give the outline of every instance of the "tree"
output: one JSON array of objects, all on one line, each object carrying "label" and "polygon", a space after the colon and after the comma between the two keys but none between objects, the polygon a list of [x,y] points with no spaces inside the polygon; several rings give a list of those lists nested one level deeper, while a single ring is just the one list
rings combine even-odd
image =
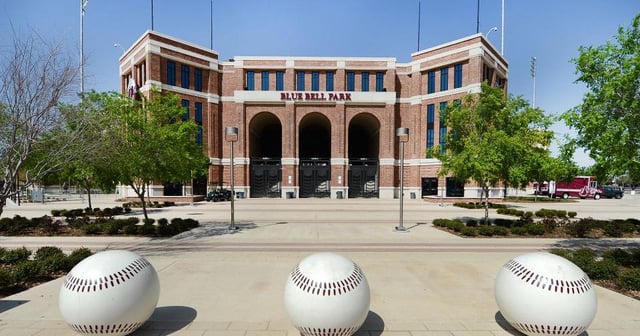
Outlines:
[{"label": "tree", "polygon": [[485,222],[488,223],[488,202],[490,187],[496,187],[500,182],[515,186],[525,185],[533,181],[533,166],[547,159],[549,151],[543,147],[549,140],[551,135],[546,129],[550,122],[541,110],[530,108],[528,103],[521,98],[506,96],[502,88],[494,88],[483,82],[481,94],[466,95],[460,104],[450,104],[444,112],[444,118],[450,131],[446,143],[446,151],[437,150],[442,164],[440,175],[450,174],[463,181],[474,180],[481,188],[481,199],[486,197],[485,206]]},{"label": "tree", "polygon": [[609,176],[628,174],[636,180],[640,178],[640,79],[640,17],[638,13],[629,28],[620,27],[614,42],[609,41],[603,45],[595,47],[580,46],[578,57],[572,60],[576,64],[577,81],[586,84],[587,90],[581,104],[564,113],[563,118],[569,126],[577,130],[576,144],[589,150],[590,156],[595,162],[593,170],[599,179],[604,180]]},{"label": "tree", "polygon": [[[65,161],[80,155],[86,150],[78,140],[84,130],[83,120],[75,115],[61,111],[58,107],[61,101],[73,93],[79,68],[76,62],[58,45],[48,43],[37,36],[31,36],[22,40],[15,39],[8,49],[0,55],[0,215],[8,198],[18,195],[51,172],[59,169]],[[70,132],[66,126],[73,121],[77,126],[74,132]]]},{"label": "tree", "polygon": [[100,104],[109,114],[110,120],[102,132],[109,140],[107,158],[98,161],[96,165],[102,173],[98,174],[103,184],[111,179],[114,184],[118,182],[131,187],[142,203],[145,223],[148,219],[145,197],[148,191],[148,186],[154,182],[168,182],[173,183],[182,182],[205,173],[210,159],[204,155],[202,146],[195,143],[194,138],[199,126],[190,121],[181,119],[186,111],[178,104],[180,100],[177,95],[151,90],[149,99],[142,95],[142,100],[134,100],[116,93],[107,93],[99,97]]}]

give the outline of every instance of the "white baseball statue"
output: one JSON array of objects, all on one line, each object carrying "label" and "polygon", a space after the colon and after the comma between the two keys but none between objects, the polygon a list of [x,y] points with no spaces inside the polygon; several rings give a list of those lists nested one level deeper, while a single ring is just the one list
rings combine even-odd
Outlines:
[{"label": "white baseball statue", "polygon": [[284,297],[285,308],[295,326],[303,336],[352,335],[362,326],[369,312],[370,296],[370,289],[365,276],[357,264],[345,257],[338,254],[325,252],[313,254],[303,259],[293,270],[289,276],[285,286]]},{"label": "white baseball statue", "polygon": [[495,285],[495,298],[501,313],[510,324],[519,331],[527,335],[578,335],[585,332],[595,317],[597,306],[597,299],[594,287],[588,276],[576,265],[564,258],[550,253],[542,252],[536,252],[518,256],[505,264],[497,274]]},{"label": "white baseball statue", "polygon": [[65,278],[59,294],[59,309],[64,319],[75,332],[84,335],[102,334],[107,335],[128,335],[144,324],[154,311],[158,301],[160,288],[158,276],[153,266],[145,259],[132,252],[121,250],[110,250],[97,253],[83,260],[74,267]]}]

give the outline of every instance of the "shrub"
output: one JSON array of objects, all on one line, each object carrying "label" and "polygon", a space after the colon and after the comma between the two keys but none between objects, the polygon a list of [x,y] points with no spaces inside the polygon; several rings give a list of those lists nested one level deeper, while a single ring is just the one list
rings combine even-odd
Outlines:
[{"label": "shrub", "polygon": [[50,246],[44,246],[37,249],[34,255],[34,260],[43,260],[49,257],[57,255],[64,255],[63,251],[58,247]]},{"label": "shrub", "polygon": [[571,260],[571,254],[568,250],[562,249],[551,249],[549,252],[556,255],[560,256],[568,260]]},{"label": "shrub", "polygon": [[0,289],[8,287],[12,285],[13,283],[13,278],[11,273],[8,269],[0,268]]},{"label": "shrub", "polygon": [[617,279],[616,283],[620,288],[628,290],[640,290],[640,269],[636,268],[632,268],[634,269],[629,269],[622,272]]},{"label": "shrub", "polygon": [[62,212],[66,210],[54,210],[56,209],[52,210],[51,211],[52,216],[57,217],[61,216]]},{"label": "shrub", "polygon": [[493,236],[494,232],[494,228],[493,226],[485,225],[480,225],[478,228],[478,232],[480,235],[487,236]]},{"label": "shrub", "polygon": [[8,250],[4,253],[3,260],[4,263],[14,265],[28,260],[31,255],[31,251],[25,248],[26,247],[22,247],[16,249]]},{"label": "shrub", "polygon": [[618,266],[613,260],[609,259],[604,259],[593,262],[587,270],[587,273],[591,279],[612,280],[618,278]]},{"label": "shrub", "polygon": [[[432,221],[433,225],[439,227],[446,227],[446,225],[449,220],[450,219],[437,218]],[[172,225],[175,219],[176,221],[176,218],[175,217],[172,221]]]},{"label": "shrub", "polygon": [[114,235],[118,234],[120,229],[122,225],[120,224],[116,221],[112,220],[112,221],[102,224],[102,231],[107,234],[110,235]]},{"label": "shrub", "polygon": [[21,262],[17,264],[12,268],[11,272],[13,279],[16,283],[22,283],[32,281],[39,278],[43,277],[43,272],[41,267],[39,263],[34,260],[27,260]]},{"label": "shrub", "polygon": [[577,212],[573,211],[568,211],[570,212],[567,212],[568,217],[573,218],[575,218],[577,216]]},{"label": "shrub", "polygon": [[123,233],[129,235],[134,235],[138,233],[138,226],[134,224],[128,224],[123,227]]},{"label": "shrub", "polygon": [[589,232],[591,231],[594,226],[594,220],[591,218],[583,218],[579,220],[571,223],[570,223],[564,227],[565,232],[573,237],[582,238],[586,237]]},{"label": "shrub", "polygon": [[612,260],[614,262],[618,265],[625,266],[630,266],[632,260],[631,259],[631,254],[624,250],[619,248],[615,248],[617,249],[610,249],[603,252],[603,258],[606,259]]},{"label": "shrub", "polygon": [[606,236],[612,237],[619,238],[623,236],[623,232],[622,227],[619,222],[611,222],[604,224],[602,228]]},{"label": "shrub", "polygon": [[509,228],[513,226],[515,222],[515,220],[499,218],[497,218],[494,220],[494,224],[497,226],[502,227]]},{"label": "shrub", "polygon": [[151,218],[145,220],[143,220],[143,224],[148,225],[153,225],[155,223],[155,219]]},{"label": "shrub", "polygon": [[467,227],[462,228],[461,233],[462,235],[471,237],[476,236],[478,235],[478,231],[475,227],[471,227],[467,226]]},{"label": "shrub", "polygon": [[510,231],[508,228],[499,226],[494,226],[493,229],[493,231],[495,235],[504,236],[508,235],[509,231]]},{"label": "shrub", "polygon": [[77,264],[84,259],[92,255],[93,254],[90,249],[84,247],[73,250],[67,257],[67,266],[68,270],[72,269]]},{"label": "shrub", "polygon": [[466,226],[469,227],[477,227],[478,225],[478,221],[474,219],[471,219],[467,220]]},{"label": "shrub", "polygon": [[636,248],[631,250],[630,251],[630,259],[629,266],[632,267],[640,267],[640,248]]},{"label": "shrub", "polygon": [[138,233],[147,236],[151,236],[155,235],[156,231],[156,229],[154,225],[149,223],[146,223],[138,227]]},{"label": "shrub", "polygon": [[521,226],[519,227],[512,227],[510,230],[513,235],[521,235],[519,236],[527,235],[528,232],[526,227]]},{"label": "shrub", "polygon": [[461,232],[462,228],[467,227],[459,220],[453,220],[448,223],[447,224],[447,228],[448,228],[456,232]]},{"label": "shrub", "polygon": [[52,255],[37,261],[39,264],[42,270],[48,273],[56,273],[69,270],[68,266],[69,262],[67,256],[63,253]]},{"label": "shrub", "polygon": [[527,231],[528,234],[533,235],[542,235],[545,233],[545,229],[543,225],[539,224],[528,224],[524,226]]},{"label": "shrub", "polygon": [[591,267],[595,261],[596,255],[594,251],[588,248],[582,248],[573,252],[572,256],[571,261],[584,271],[587,272]]},{"label": "shrub", "polygon": [[554,217],[546,217],[542,219],[541,224],[543,226],[546,233],[553,233],[557,227],[559,225]]},{"label": "shrub", "polygon": [[86,224],[82,226],[81,225],[80,230],[84,233],[82,234],[91,235],[95,235],[100,234],[102,230],[101,226],[100,226],[96,224]]},{"label": "shrub", "polygon": [[156,234],[161,237],[169,237],[175,235],[177,232],[178,227],[174,225],[168,225],[168,221],[166,219],[162,219],[158,221],[158,225],[156,227]]}]

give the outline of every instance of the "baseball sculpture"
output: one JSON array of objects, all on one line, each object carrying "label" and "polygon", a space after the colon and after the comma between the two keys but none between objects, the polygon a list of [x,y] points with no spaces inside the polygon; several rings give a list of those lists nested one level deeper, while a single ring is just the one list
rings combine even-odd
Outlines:
[{"label": "baseball sculpture", "polygon": [[592,283],[586,274],[577,266],[564,258],[553,254],[542,252],[521,255],[507,262],[498,273],[495,284],[495,298],[501,313],[510,324],[519,331],[527,335],[578,335],[584,332],[594,319],[597,308],[597,297]]},{"label": "baseball sculpture", "polygon": [[156,271],[148,261],[134,253],[122,250],[111,250],[94,254],[77,264],[66,277],[61,288],[59,298],[59,309],[64,319],[75,332],[84,335],[98,334],[111,335],[126,335],[133,332],[146,322],[155,309],[159,296],[159,281]]},{"label": "baseball sculpture", "polygon": [[370,297],[370,289],[365,276],[357,264],[345,257],[334,253],[317,253],[306,257],[294,268],[287,280],[284,293],[285,308],[295,326],[303,336],[326,336],[333,335],[348,336],[354,334],[363,324],[369,311]]}]

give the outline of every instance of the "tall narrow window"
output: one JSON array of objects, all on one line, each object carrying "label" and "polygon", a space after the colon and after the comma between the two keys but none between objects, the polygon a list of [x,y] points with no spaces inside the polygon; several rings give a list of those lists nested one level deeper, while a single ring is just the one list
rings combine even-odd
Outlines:
[{"label": "tall narrow window", "polygon": [[463,66],[462,64],[458,64],[454,66],[454,88],[458,88],[462,87],[462,80],[463,70]]},{"label": "tall narrow window", "polygon": [[276,89],[277,91],[281,91],[284,90],[284,72],[282,71],[277,71],[276,74]]},{"label": "tall narrow window", "polygon": [[427,93],[434,93],[435,91],[435,71],[430,71],[428,72],[427,85]]},{"label": "tall narrow window", "polygon": [[380,92],[384,91],[384,73],[382,72],[376,72],[376,92]]},{"label": "tall narrow window", "polygon": [[195,109],[195,113],[194,120],[198,127],[195,137],[195,140],[196,144],[201,145],[203,144],[203,137],[202,126],[203,122],[202,111],[202,103],[200,102],[195,102],[194,105]]},{"label": "tall narrow window", "polygon": [[194,89],[197,91],[202,91],[202,70],[197,68],[194,68]]},{"label": "tall narrow window", "polygon": [[440,72],[441,72],[440,85],[440,91],[444,91],[448,90],[448,68],[442,68]]},{"label": "tall narrow window", "polygon": [[369,91],[369,73],[364,72],[362,73],[361,74],[361,91],[365,92]]},{"label": "tall narrow window", "polygon": [[443,155],[444,154],[446,150],[447,130],[444,111],[445,111],[447,106],[447,102],[441,102],[440,104],[439,117],[440,115],[439,126],[439,139],[440,151]]},{"label": "tall narrow window", "polygon": [[347,72],[346,74],[347,80],[346,87],[347,91],[354,91],[355,89],[355,73],[353,72]]},{"label": "tall narrow window", "polygon": [[435,112],[435,108],[434,104],[430,104],[428,105],[427,106],[427,139],[426,143],[427,153],[427,157],[431,158],[431,154],[429,150],[433,148],[434,144],[434,130]]},{"label": "tall narrow window", "polygon": [[261,76],[261,90],[266,91],[270,90],[269,89],[269,72],[267,71],[262,71]]},{"label": "tall narrow window", "polygon": [[254,71],[247,71],[246,74],[246,90],[254,90],[255,88],[255,75]]},{"label": "tall narrow window", "polygon": [[296,73],[296,89],[299,91],[304,91],[305,89],[305,72],[301,71],[300,71]]},{"label": "tall narrow window", "polygon": [[334,73],[332,72],[327,72],[326,75],[326,91],[334,91]]},{"label": "tall narrow window", "polygon": [[312,91],[319,91],[319,72],[315,71],[313,72],[312,73]]},{"label": "tall narrow window", "polygon": [[169,61],[167,61],[167,84],[175,86],[176,82],[176,66],[175,62]]},{"label": "tall narrow window", "polygon": [[190,66],[182,64],[184,65],[181,65],[181,87],[184,88],[189,88],[189,67]]},{"label": "tall narrow window", "polygon": [[185,111],[182,116],[182,120],[185,121],[189,120],[189,100],[183,99],[182,100],[182,107],[186,108],[185,109]]}]

